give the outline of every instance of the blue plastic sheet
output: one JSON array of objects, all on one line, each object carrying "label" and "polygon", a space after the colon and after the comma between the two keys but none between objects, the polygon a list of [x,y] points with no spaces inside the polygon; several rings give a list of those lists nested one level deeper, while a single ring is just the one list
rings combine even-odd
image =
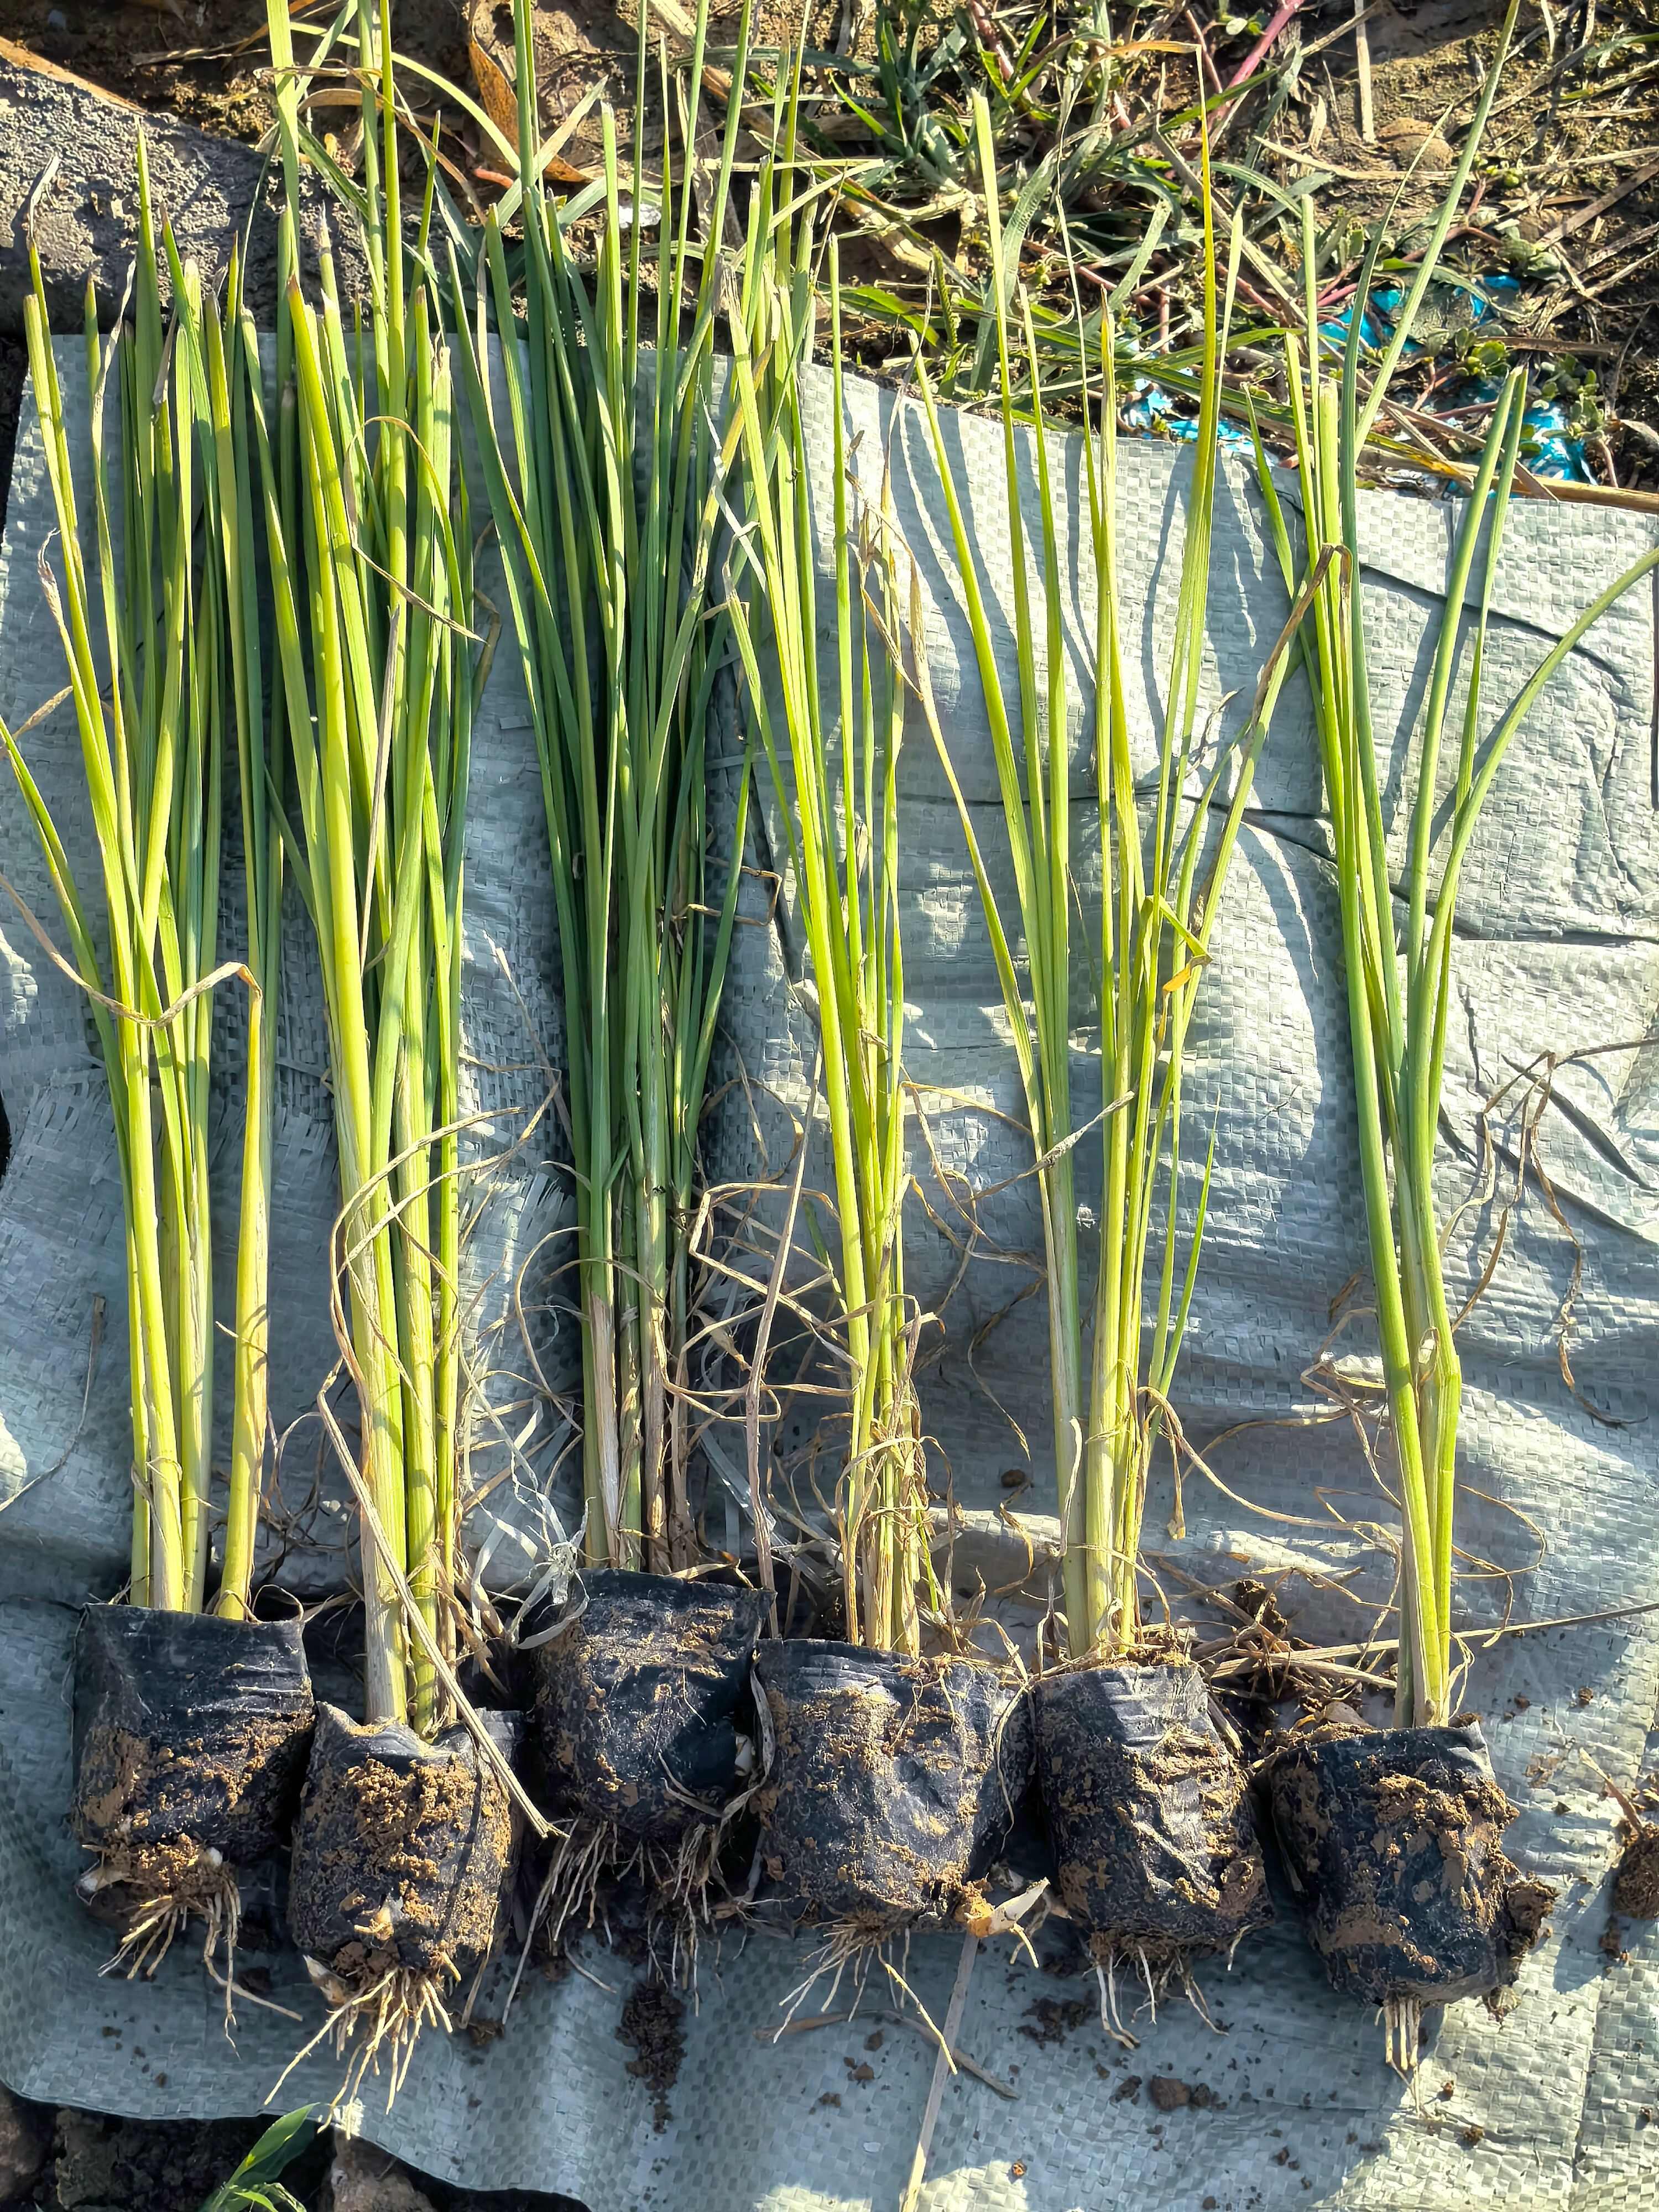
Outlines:
[{"label": "blue plastic sheet", "polygon": [[[1583,441],[1570,435],[1571,411],[1558,398],[1535,399],[1526,410],[1523,420],[1531,434],[1523,451],[1527,467],[1538,477],[1581,483],[1595,482],[1584,459]],[[1191,441],[1197,434],[1197,416],[1190,402],[1148,379],[1137,380],[1120,419],[1130,433]],[[1458,286],[1468,301],[1475,330],[1515,303],[1522,290],[1519,279],[1498,272]],[[1359,325],[1362,347],[1374,354],[1388,343],[1406,295],[1401,287],[1374,289]],[[1496,399],[1501,388],[1499,380],[1474,373],[1435,393],[1426,404],[1429,412],[1449,412]],[[1324,350],[1334,357],[1346,348],[1352,314],[1352,302],[1319,326]],[[1245,426],[1224,417],[1218,435],[1223,445],[1250,451],[1253,441]],[[1423,349],[1409,337],[1402,350],[1408,358]]]}]

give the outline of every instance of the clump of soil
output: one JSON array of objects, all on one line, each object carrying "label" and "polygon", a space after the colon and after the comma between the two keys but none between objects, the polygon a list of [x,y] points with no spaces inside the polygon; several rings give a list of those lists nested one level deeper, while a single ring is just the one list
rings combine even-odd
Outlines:
[{"label": "clump of soil", "polygon": [[314,1709],[298,1622],[239,1622],[214,1616],[160,1613],[143,1607],[98,1606],[84,1615],[75,1653],[75,1776],[70,1818],[78,1841],[104,1854],[137,1857],[185,1839],[233,1863],[251,1863],[275,1847],[287,1829],[303,1770]]},{"label": "clump of soil", "polygon": [[771,1771],[756,1803],[762,1820],[761,1866],[790,1917],[841,1925],[874,1942],[912,1923],[946,1921],[1003,1849],[1030,1774],[1033,1739],[1026,1697],[985,1668],[958,1660],[908,1660],[846,1644],[793,1639],[762,1644],[757,1665],[774,1735]]},{"label": "clump of soil", "polygon": [[635,1842],[673,1844],[693,1826],[716,1822],[738,1788],[739,1729],[746,1721],[750,1668],[767,1601],[763,1591],[600,1568],[585,1574],[568,1624],[527,1655],[528,1717],[549,1810],[607,1823]]},{"label": "clump of soil", "polygon": [[1020,2033],[1043,2048],[1063,2042],[1067,2036],[1093,2018],[1093,2006],[1079,2000],[1058,2000],[1044,1996],[1028,2007]]},{"label": "clump of soil", "polygon": [[1290,1625],[1273,1593],[1266,1584],[1252,1578],[1242,1578],[1234,1584],[1233,1594],[1235,1603],[1255,1622],[1271,1635],[1280,1638],[1289,1636]]},{"label": "clump of soil", "polygon": [[1642,1818],[1634,1802],[1621,1799],[1626,1815],[1620,1830],[1624,1847],[1615,1872],[1612,1900],[1614,1911],[1629,1918],[1659,1919],[1659,1824]]},{"label": "clump of soil", "polygon": [[438,1979],[447,1986],[471,1971],[491,1950],[514,1859],[516,1829],[506,1791],[464,1729],[455,1729],[429,1745],[398,1723],[359,1726],[331,1705],[321,1708],[296,1832],[289,1907],[290,1929],[301,1953],[325,1966],[349,1988],[368,1987],[392,1968]]},{"label": "clump of soil", "polygon": [[1191,1955],[1229,1951],[1244,1933],[1272,1919],[1261,1852],[1250,1808],[1247,1778],[1214,1728],[1202,1674],[1188,1663],[1097,1665],[1043,1677],[1037,1699],[1038,1776],[1057,1864],[1059,1895],[1099,1966],[1109,1972],[1120,1960],[1174,1972]]},{"label": "clump of soil", "polygon": [[70,1821],[77,1839],[96,1856],[82,1875],[76,1891],[98,1918],[122,1932],[118,1958],[127,1972],[151,1973],[191,1922],[204,1929],[204,1960],[212,1974],[222,1944],[228,1958],[236,1949],[241,1914],[238,1869],[252,1869],[283,1840],[292,1815],[313,1724],[313,1702],[298,1621],[248,1622],[125,1606],[93,1606],[82,1617],[74,1656],[74,1775]]},{"label": "clump of soil", "polygon": [[625,2002],[616,2033],[619,2040],[637,2052],[625,2070],[645,2083],[653,2098],[653,2127],[659,2133],[673,2117],[667,2096],[677,2081],[684,2054],[684,2002],[654,1977],[638,1983]]},{"label": "clump of soil", "polygon": [[754,1650],[768,1603],[764,1593],[732,1585],[596,1568],[574,1583],[562,1620],[526,1652],[522,1668],[538,1797],[556,1818],[535,1924],[544,1945],[556,1955],[568,1929],[605,1924],[611,1946],[627,1958],[652,1951],[654,1930],[665,1926],[672,1974],[688,1982],[721,1883],[727,1824],[750,1784],[757,1756],[750,1684]]},{"label": "clump of soil", "polygon": [[1379,1731],[1329,1728],[1293,1741],[1273,1758],[1267,1772],[1274,1819],[1288,1870],[1306,1905],[1310,1936],[1334,1987],[1381,2005],[1397,1999],[1442,2003],[1475,1995],[1492,1999],[1514,1979],[1521,1960],[1536,1941],[1555,1899],[1551,1885],[1521,1875],[1503,1851],[1501,1836],[1516,1813],[1494,1779],[1480,1729],[1474,1725]]},{"label": "clump of soil", "polygon": [[1158,2110],[1167,2112],[1190,2107],[1196,2109],[1211,2109],[1220,2102],[1211,2086],[1203,2082],[1190,2083],[1178,2077],[1152,2076],[1147,2083],[1148,2096]]}]

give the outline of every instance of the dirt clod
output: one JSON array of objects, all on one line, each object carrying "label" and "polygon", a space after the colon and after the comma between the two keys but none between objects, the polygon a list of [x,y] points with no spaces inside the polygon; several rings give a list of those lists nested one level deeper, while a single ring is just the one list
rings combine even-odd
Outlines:
[{"label": "dirt clod", "polygon": [[1613,1902],[1614,1911],[1632,1918],[1659,1919],[1659,1824],[1645,1821],[1632,1829],[1627,1823],[1625,1831],[1626,1838],[1614,1878]]},{"label": "dirt clod", "polygon": [[1154,2105],[1161,2111],[1169,2112],[1186,2106],[1193,2101],[1192,2086],[1176,2077],[1152,2076],[1147,2083],[1148,2093]]},{"label": "dirt clod", "polygon": [[1064,2041],[1066,2036],[1095,2017],[1095,2008],[1085,2002],[1042,1997],[1029,2006],[1019,2032],[1042,2049]]},{"label": "dirt clod", "polygon": [[683,2024],[685,2005],[658,1979],[647,1979],[637,1984],[625,2002],[616,2033],[619,2040],[637,2052],[625,2069],[647,2085],[653,2099],[653,2128],[660,2133],[673,2117],[667,2096],[676,2082],[684,2055]]},{"label": "dirt clod", "polygon": [[1125,2076],[1113,2091],[1111,2100],[1112,2103],[1123,2103],[1134,2100],[1138,2095],[1142,2085],[1142,2077],[1133,2074]]},{"label": "dirt clod", "polygon": [[1291,1626],[1271,1588],[1255,1578],[1244,1577],[1235,1583],[1232,1593],[1235,1603],[1269,1634],[1278,1637],[1287,1637]]},{"label": "dirt clod", "polygon": [[1407,168],[1416,163],[1431,170],[1450,168],[1453,161],[1453,152],[1444,138],[1427,122],[1417,118],[1401,117],[1381,125],[1376,131],[1377,143],[1401,167]]},{"label": "dirt clod", "polygon": [[396,2160],[378,2147],[359,2140],[337,2135],[334,2162],[330,2172],[330,2212],[433,2212],[432,2200],[416,2185]]}]

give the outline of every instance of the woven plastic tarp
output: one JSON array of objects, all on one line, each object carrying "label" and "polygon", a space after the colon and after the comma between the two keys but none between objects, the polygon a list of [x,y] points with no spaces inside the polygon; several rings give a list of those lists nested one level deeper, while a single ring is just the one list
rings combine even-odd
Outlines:
[{"label": "woven plastic tarp", "polygon": [[[922,2202],[934,2212],[1302,2204],[1386,2209],[1493,2203],[1593,2212],[1659,2200],[1659,1930],[1627,1927],[1623,1960],[1603,1951],[1615,1814],[1584,1754],[1626,1783],[1644,1765],[1659,1674],[1656,1617],[1628,1611],[1659,1589],[1659,1487],[1649,1398],[1659,1314],[1654,1194],[1659,1167],[1659,828],[1654,811],[1655,607],[1644,590],[1615,609],[1543,694],[1500,776],[1465,872],[1439,1181],[1455,1296],[1472,1290],[1502,1228],[1498,1263],[1466,1322],[1462,1622],[1603,1617],[1472,1647],[1462,1704],[1485,1715],[1499,1778],[1522,1810],[1510,1849],[1561,1886],[1561,1901],[1504,2025],[1466,2005],[1445,2018],[1413,2095],[1384,2069],[1376,2024],[1328,1992],[1290,1915],[1202,1979],[1216,2031],[1180,2002],[1139,2020],[1132,2053],[1100,2033],[1092,1988],[982,1951],[961,2021],[960,2047],[1012,2096],[963,2073],[945,2090]],[[268,1995],[307,2024],[245,2003],[229,2041],[218,1996],[181,1952],[149,1984],[98,1978],[108,1944],[70,1894],[80,1855],[67,1833],[69,1656],[78,1606],[120,1585],[128,1502],[122,1239],[112,1134],[83,1007],[7,900],[0,917],[0,1078],[14,1151],[0,1193],[0,2076],[26,2095],[149,2116],[252,2112],[320,2014],[295,1959],[272,1954]],[[1232,871],[1192,1048],[1191,1148],[1217,1139],[1210,1225],[1177,1407],[1235,1498],[1189,1478],[1181,1538],[1161,1471],[1146,1523],[1170,1596],[1267,1571],[1298,1632],[1335,1644],[1364,1638],[1389,1589],[1388,1504],[1317,1373],[1322,1353],[1364,1380],[1364,1243],[1334,909],[1308,709],[1298,678],[1285,694]],[[910,2167],[934,2052],[872,1981],[856,2021],[771,2039],[805,1952],[759,1935],[706,1957],[665,2116],[615,2033],[631,1972],[595,1943],[556,1985],[527,1974],[503,2038],[428,2038],[393,2110],[368,2086],[362,2130],[419,2167],[471,2186],[562,2190],[599,2212],[686,2205],[791,2212],[896,2204]],[[906,1256],[932,1329],[923,1409],[964,1508],[1047,1500],[1043,1317],[1024,1255],[1037,1242],[999,999],[954,812],[920,722],[904,755],[908,1066],[929,1124]],[[475,1474],[499,1471],[535,1410],[512,1470],[528,1496],[558,1437],[519,1340],[515,1285],[545,1374],[569,1372],[538,1270],[557,1266],[564,1200],[549,1118],[524,1133],[560,1055],[538,785],[524,701],[507,653],[498,656],[477,740],[468,843],[466,1024],[478,1179],[470,1256],[481,1376]],[[348,1520],[310,1407],[335,1357],[321,1291],[335,1186],[319,997],[298,915],[285,952],[273,1340],[289,1584],[316,1592],[346,1577]],[[1396,855],[1409,736],[1426,684],[1453,518],[1443,505],[1381,495],[1362,502],[1373,684]],[[850,386],[867,464],[890,441],[902,527],[922,571],[932,677],[963,780],[997,850],[990,747],[918,416],[888,393]],[[1488,699],[1504,701],[1579,609],[1650,538],[1632,518],[1528,503],[1512,509],[1488,650]],[[788,900],[777,926],[741,928],[728,1012],[731,1088],[714,1133],[715,1173],[742,1178],[809,1095],[810,1033],[790,992]],[[1121,574],[1143,761],[1167,653],[1189,459],[1150,446],[1122,453]],[[1205,681],[1220,735],[1233,728],[1286,612],[1250,486],[1230,467],[1219,496]],[[0,568],[0,710],[15,726],[60,688],[62,663],[35,570],[52,520],[37,428],[25,410]],[[71,717],[61,708],[29,733],[29,753],[88,890],[97,879]],[[1010,599],[998,430],[951,418],[987,579]],[[21,810],[0,797],[0,871],[49,928],[58,919]],[[219,1018],[219,1190],[234,1197],[236,1010]],[[946,2004],[960,1943],[919,1938],[904,1971],[933,2018]],[[551,1538],[519,1504],[491,1559],[503,1579]],[[1553,1194],[1510,1205],[1528,1115]],[[1088,563],[1068,546],[1069,629],[1091,635]],[[338,2069],[319,2057],[289,2079],[283,2102],[331,2095]],[[966,1270],[951,1194],[989,1188]],[[1074,750],[1079,855],[1091,803],[1080,708]],[[80,347],[59,351],[70,422],[85,419]],[[1523,1079],[1538,1057],[1596,1052],[1556,1072],[1548,1103]],[[1172,2110],[1151,2101],[1152,2075],[1201,2092]],[[1079,454],[1054,454],[1073,511],[1082,507]],[[225,944],[235,942],[238,860],[228,854]],[[1079,1030],[1079,1098],[1097,1064]]]}]

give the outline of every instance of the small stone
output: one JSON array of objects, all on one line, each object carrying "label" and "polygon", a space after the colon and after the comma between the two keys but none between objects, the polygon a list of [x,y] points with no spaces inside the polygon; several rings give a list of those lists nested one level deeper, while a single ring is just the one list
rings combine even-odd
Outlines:
[{"label": "small stone", "polygon": [[360,2140],[344,2138],[336,2132],[334,2160],[330,2177],[331,2212],[434,2212],[429,2198],[416,2186],[398,2161],[384,2151]]},{"label": "small stone", "polygon": [[62,9],[55,8],[48,11],[46,20],[46,27],[50,30],[62,32],[66,31],[70,28],[68,17]]},{"label": "small stone", "polygon": [[43,2166],[51,2147],[50,2125],[35,2111],[0,2086],[0,2203],[23,2197]]},{"label": "small stone", "polygon": [[1377,143],[1400,167],[1408,167],[1420,157],[1419,167],[1430,170],[1451,167],[1455,159],[1450,146],[1431,123],[1416,118],[1402,117],[1380,125],[1376,132]]}]

